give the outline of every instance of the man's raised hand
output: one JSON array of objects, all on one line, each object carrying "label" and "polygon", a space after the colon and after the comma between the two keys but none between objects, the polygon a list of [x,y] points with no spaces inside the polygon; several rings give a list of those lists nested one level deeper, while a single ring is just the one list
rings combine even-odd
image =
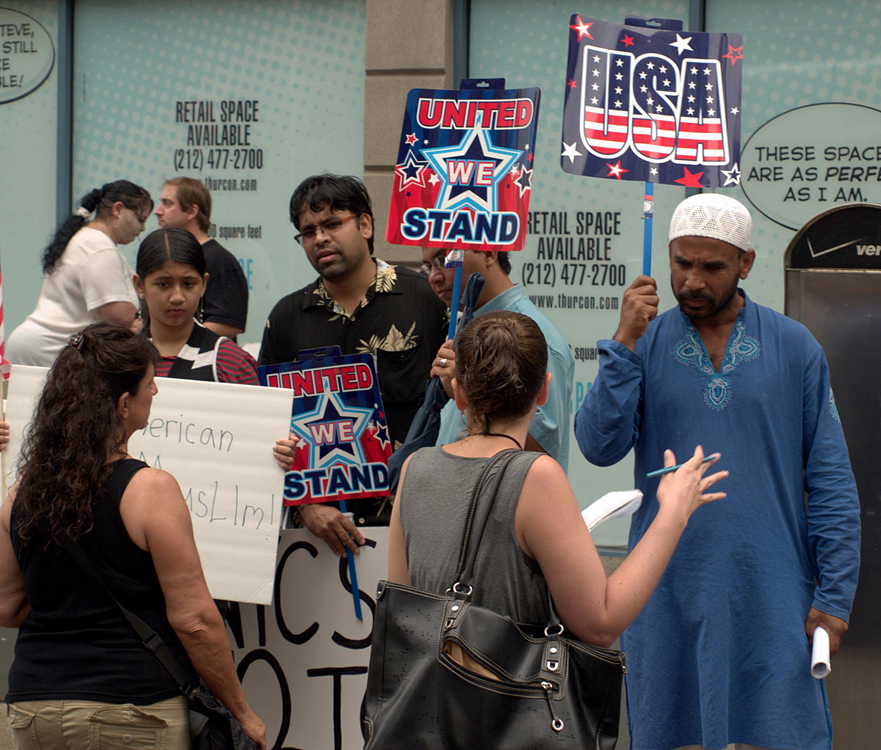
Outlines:
[{"label": "man's raised hand", "polygon": [[636,341],[645,334],[649,322],[657,316],[659,301],[656,283],[650,276],[639,276],[624,293],[619,326],[613,338],[630,349],[634,351]]}]

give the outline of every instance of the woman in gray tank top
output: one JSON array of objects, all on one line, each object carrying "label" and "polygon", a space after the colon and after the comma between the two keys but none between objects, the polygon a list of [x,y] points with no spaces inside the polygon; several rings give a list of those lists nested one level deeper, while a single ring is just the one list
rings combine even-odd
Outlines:
[{"label": "woman in gray tank top", "polygon": [[[650,529],[621,566],[607,578],[563,469],[547,454],[522,452],[506,470],[483,539],[475,569],[480,585],[475,587],[474,603],[484,605],[521,623],[546,624],[548,588],[564,626],[582,641],[608,648],[644,607],[661,576],[692,513],[702,504],[724,498],[724,492],[706,492],[711,486],[728,475],[726,471],[703,476],[718,456],[703,465],[704,453],[698,445],[692,458],[661,480],[657,494],[660,509]],[[458,555],[473,487],[488,458],[505,449],[523,446],[535,410],[547,400],[551,374],[546,372],[547,350],[543,335],[534,320],[515,312],[489,312],[474,319],[459,335],[453,387],[456,405],[464,412],[468,426],[461,441],[419,451],[405,462],[390,527],[389,580],[442,594],[455,578]],[[665,454],[665,466],[675,465],[676,457],[668,450]]]}]

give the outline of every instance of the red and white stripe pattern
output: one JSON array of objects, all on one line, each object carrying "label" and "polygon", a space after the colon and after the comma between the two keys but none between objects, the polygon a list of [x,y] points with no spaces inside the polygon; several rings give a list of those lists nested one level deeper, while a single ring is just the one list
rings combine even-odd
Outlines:
[{"label": "red and white stripe pattern", "polygon": [[583,128],[586,147],[596,154],[603,157],[615,157],[623,153],[628,144],[629,116],[628,111],[606,111],[600,107],[584,106]]},{"label": "red and white stripe pattern", "polygon": [[687,163],[700,164],[719,163],[724,164],[729,161],[728,151],[722,119],[705,117],[700,120],[695,117],[682,116],[680,120],[675,159],[677,163]]},{"label": "red and white stripe pattern", "polygon": [[635,150],[645,158],[653,160],[664,160],[672,154],[676,145],[676,118],[671,115],[654,115],[650,118],[634,116],[633,121],[633,145]]},{"label": "red and white stripe pattern", "polygon": [[2,274],[0,274],[0,373],[4,379],[8,378],[11,368],[11,364],[5,359],[5,338],[4,321],[3,308],[2,285]]}]

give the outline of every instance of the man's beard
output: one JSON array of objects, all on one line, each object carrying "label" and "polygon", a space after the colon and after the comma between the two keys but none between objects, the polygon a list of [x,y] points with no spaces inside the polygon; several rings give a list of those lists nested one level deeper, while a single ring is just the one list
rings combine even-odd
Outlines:
[{"label": "man's beard", "polygon": [[[680,310],[690,318],[694,320],[704,320],[713,316],[728,306],[737,292],[738,280],[736,277],[731,286],[724,290],[720,298],[716,299],[706,293],[700,292],[682,292],[676,296],[680,306]],[[700,309],[695,310],[688,307],[684,301],[688,299],[697,300],[705,300],[710,304]]]}]

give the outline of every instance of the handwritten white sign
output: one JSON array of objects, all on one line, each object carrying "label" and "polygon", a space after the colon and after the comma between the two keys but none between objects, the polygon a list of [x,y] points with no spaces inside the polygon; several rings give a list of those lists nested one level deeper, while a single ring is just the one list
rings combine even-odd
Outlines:
[{"label": "handwritten white sign", "polygon": [[[282,507],[283,473],[272,457],[271,449],[276,438],[287,435],[292,396],[288,390],[160,378],[147,425],[129,439],[129,453],[150,465],[170,472],[178,481],[191,513],[195,536],[209,588],[214,598],[263,604],[270,604]],[[24,430],[30,421],[48,370],[15,365],[10,376],[6,419],[13,426],[6,470],[14,473]]]},{"label": "handwritten white sign", "polygon": [[266,723],[268,746],[280,748],[359,750],[363,747],[360,712],[366,686],[377,582],[388,577],[388,527],[361,527],[367,542],[355,559],[364,621],[355,618],[346,558],[335,557],[324,542],[303,529],[281,531],[273,607],[234,605],[228,624],[234,659],[251,709]]}]

